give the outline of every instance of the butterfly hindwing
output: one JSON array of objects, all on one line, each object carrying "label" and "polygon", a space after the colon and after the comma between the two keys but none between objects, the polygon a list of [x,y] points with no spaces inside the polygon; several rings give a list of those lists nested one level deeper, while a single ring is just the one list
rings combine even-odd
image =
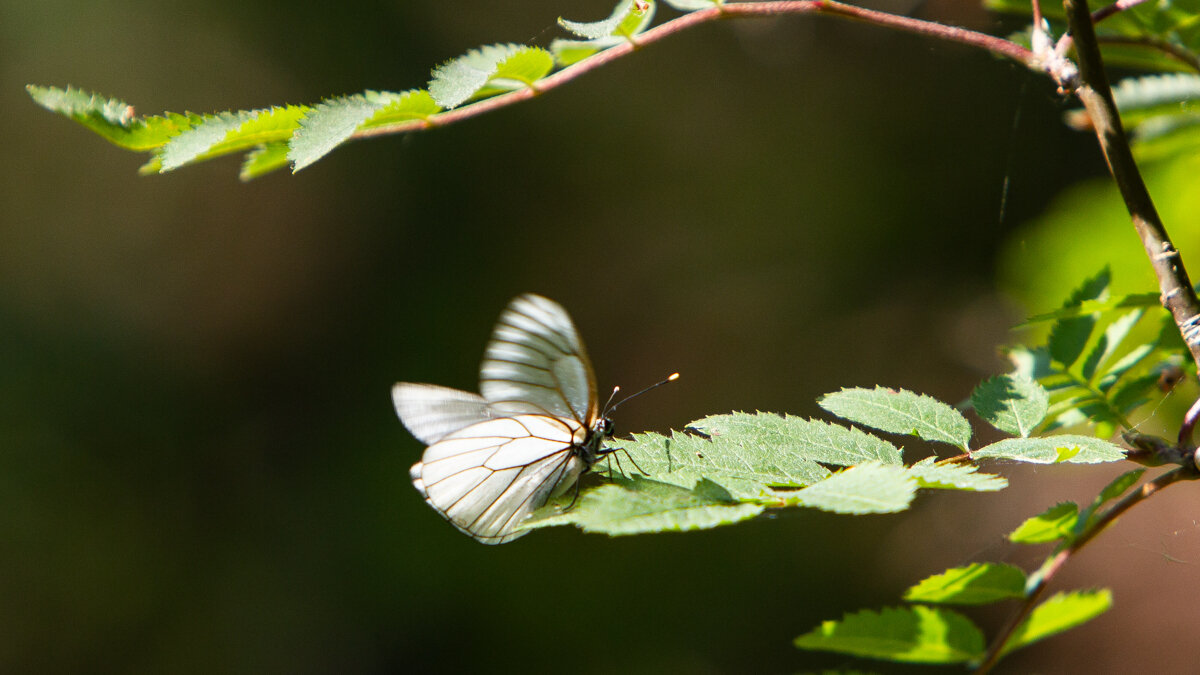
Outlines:
[{"label": "butterfly hindwing", "polygon": [[585,430],[570,420],[562,420],[541,415],[519,415],[484,421],[452,433],[427,448],[422,460],[412,467],[411,474],[414,484],[429,504],[460,530],[484,543],[500,544],[521,536],[525,532],[513,530],[518,524],[555,494],[571,484],[586,467],[584,461],[571,449],[586,438]]}]

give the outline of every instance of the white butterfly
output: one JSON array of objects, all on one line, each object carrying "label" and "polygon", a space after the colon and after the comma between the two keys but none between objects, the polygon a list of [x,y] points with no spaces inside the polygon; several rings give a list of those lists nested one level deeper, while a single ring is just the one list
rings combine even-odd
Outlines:
[{"label": "white butterfly", "polygon": [[429,384],[398,383],[392,390],[395,408],[406,429],[429,446],[410,472],[414,485],[429,505],[463,532],[486,544],[506,543],[526,533],[515,528],[536,509],[565,491],[607,451],[600,444],[612,435],[612,422],[598,411],[595,380],[585,349],[569,316],[559,304],[538,295],[525,294],[513,299],[498,319],[481,364],[480,395]]}]

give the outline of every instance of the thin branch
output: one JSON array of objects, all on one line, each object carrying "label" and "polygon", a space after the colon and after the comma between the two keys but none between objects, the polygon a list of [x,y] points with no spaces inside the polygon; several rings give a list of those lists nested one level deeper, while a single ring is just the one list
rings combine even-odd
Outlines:
[{"label": "thin branch", "polygon": [[1098,23],[1111,16],[1146,2],[1148,0],[1119,0],[1107,6],[1101,8],[1092,13],[1092,23]]},{"label": "thin branch", "polygon": [[984,658],[974,672],[978,674],[988,673],[1000,659],[1006,644],[1037,605],[1051,580],[1069,559],[1128,510],[1170,485],[1183,480],[1197,479],[1196,468],[1184,466],[1176,468],[1147,483],[1115,504],[1091,524],[1075,539],[1048,559],[1030,579],[1034,582],[1026,590],[1025,598],[1020,608],[1011,618],[989,646]]},{"label": "thin branch", "polygon": [[1200,399],[1197,399],[1189,409],[1185,415],[1184,420],[1179,432],[1178,443],[1179,448],[1187,450],[1194,450],[1196,446],[1194,444],[1194,430],[1200,417]]},{"label": "thin branch", "polygon": [[1098,141],[1158,280],[1161,302],[1171,313],[1194,359],[1200,363],[1200,303],[1179,254],[1169,237],[1137,167],[1112,96],[1086,0],[1063,0],[1077,55],[1081,81],[1076,93],[1093,122]]},{"label": "thin branch", "polygon": [[1034,70],[1043,70],[1042,61],[1028,49],[1011,41],[975,31],[867,9],[831,0],[796,0],[790,1],[733,3],[695,11],[659,25],[633,37],[629,41],[607,49],[539,80],[535,87],[516,90],[431,116],[427,119],[407,121],[357,132],[351,137],[361,138],[412,131],[451,124],[521,102],[562,85],[645,46],[701,24],[727,18],[746,18],[802,14],[828,14],[975,47],[1012,59]]}]

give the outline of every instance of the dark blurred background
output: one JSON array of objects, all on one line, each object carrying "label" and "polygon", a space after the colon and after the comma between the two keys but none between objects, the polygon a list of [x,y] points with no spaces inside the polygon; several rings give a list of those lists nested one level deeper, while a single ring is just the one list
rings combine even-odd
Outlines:
[{"label": "dark blurred background", "polygon": [[[802,511],[708,532],[613,539],[554,528],[501,547],[483,547],[455,531],[422,504],[406,473],[423,448],[394,419],[388,388],[399,379],[475,389],[476,367],[492,322],[510,296],[535,290],[571,310],[595,363],[601,388],[641,386],[679,370],[681,382],[621,409],[620,430],[668,430],[709,414],[747,409],[819,415],[814,398],[843,386],[889,384],[959,402],[981,378],[1005,369],[995,350],[1026,310],[997,286],[998,252],[1067,185],[1104,173],[1093,139],[1064,130],[1058,116],[1066,104],[1045,81],[989,55],[845,21],[808,17],[704,25],[617,62],[534,101],[432,132],[349,144],[296,176],[285,171],[242,185],[232,158],[145,178],[135,174],[143,160],[32,104],[24,84],[74,85],[129,101],[141,114],[255,108],[364,90],[423,87],[432,66],[486,42],[550,43],[559,14],[586,21],[607,15],[611,1],[445,2],[228,2],[42,0],[0,4],[0,103],[5,161],[0,168],[0,667],[5,672],[241,673],[430,672],[763,673],[855,665],[850,659],[794,651],[790,639],[843,612],[897,603],[902,590],[923,576],[980,558],[1036,565],[1039,554],[1003,544],[1004,532],[1059,499],[1086,499],[1124,467],[1000,469],[1015,486],[995,495],[923,495],[909,513],[856,519]],[[1173,495],[1128,518],[1071,567],[1062,586],[1114,586],[1117,611],[1013,659],[1012,667],[1065,672],[1086,652],[1089,672],[1141,669],[1186,672],[1195,662],[1149,646],[1200,599],[1194,584],[1200,537],[1185,495]],[[1020,27],[966,3],[943,1],[879,6],[1002,34]],[[934,450],[905,440],[910,461]],[[993,630],[1004,615],[984,612],[978,619]],[[1065,275],[1059,297],[1079,279]]]}]

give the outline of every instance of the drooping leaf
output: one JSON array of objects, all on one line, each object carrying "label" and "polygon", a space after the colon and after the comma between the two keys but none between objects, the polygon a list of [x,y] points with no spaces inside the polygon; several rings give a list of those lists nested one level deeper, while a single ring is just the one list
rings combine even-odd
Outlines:
[{"label": "drooping leaf", "polygon": [[914,602],[969,605],[987,604],[1006,599],[1023,597],[1026,580],[1024,571],[1014,566],[1000,563],[973,563],[963,567],[957,567],[927,578],[910,588],[904,595],[905,601]]},{"label": "drooping leaf", "polygon": [[1070,538],[1073,534],[1079,516],[1077,504],[1070,502],[1062,502],[1048,509],[1042,513],[1026,520],[1007,536],[1012,542],[1026,544],[1042,544]]},{"label": "drooping leaf", "polygon": [[1134,469],[1119,476],[1112,481],[1103,489],[1097,499],[1097,503],[1101,504],[1118,498],[1137,482],[1145,472],[1145,469]]},{"label": "drooping leaf", "polygon": [[560,17],[557,22],[564,28],[579,37],[588,40],[592,40],[613,35],[631,14],[639,18],[645,13],[653,11],[648,7],[639,11],[635,0],[620,0],[608,18],[593,22],[578,22],[565,19]]},{"label": "drooping leaf", "polygon": [[1015,373],[991,378],[980,384],[972,394],[972,405],[980,416],[998,429],[1022,437],[1028,437],[1045,418],[1049,404],[1049,395],[1043,387],[1026,375]]},{"label": "drooping leaf", "polygon": [[172,113],[144,118],[136,117],[132,106],[116,98],[108,98],[72,87],[65,89],[28,85],[27,90],[36,103],[47,109],[72,119],[120,147],[139,152],[150,151],[161,147],[171,138],[202,121],[199,115]]},{"label": "drooping leaf", "polygon": [[1097,496],[1090,505],[1081,512],[1074,528],[1077,533],[1092,523],[1101,507],[1108,502],[1118,498],[1130,488],[1135,485],[1144,473],[1146,469],[1135,469],[1122,474],[1109,483]]},{"label": "drooping leaf", "polygon": [[239,176],[240,180],[248,181],[284,167],[288,162],[288,143],[280,141],[276,141],[262,145],[248,153],[243,163]]},{"label": "drooping leaf", "polygon": [[1042,464],[1049,464],[1062,462],[1081,463],[1099,463],[1123,460],[1126,455],[1121,448],[1105,440],[1093,437],[1076,435],[1057,435],[1043,437],[1006,439],[972,452],[975,459],[995,458]]},{"label": "drooping leaf", "polygon": [[[578,27],[594,26],[584,31],[590,34],[600,33],[591,39],[581,40],[555,39],[550,46],[550,51],[559,65],[566,66],[577,62],[600,51],[628,41],[647,29],[652,21],[656,3],[652,0],[646,2],[647,8],[640,12],[634,10],[632,1],[622,0],[608,19],[593,24],[570,22],[565,23]],[[623,15],[622,19],[613,26],[612,21],[617,15]],[[560,23],[565,22],[560,17]]]},{"label": "drooping leaf", "polygon": [[797,491],[778,492],[789,503],[836,513],[858,514],[899,512],[908,508],[914,498],[917,485],[916,481],[908,475],[903,467],[873,463],[853,467],[837,473],[826,479]]},{"label": "drooping leaf", "polygon": [[845,615],[840,621],[826,621],[812,631],[797,638],[794,643],[799,649],[829,651],[863,657],[911,663],[945,664],[966,662],[981,657],[984,649],[983,633],[965,616],[946,608],[918,606],[902,608],[885,608],[878,612],[867,610]]},{"label": "drooping leaf", "polygon": [[615,536],[657,532],[705,529],[733,523],[757,516],[765,509],[761,505],[737,502],[724,488],[710,481],[701,480],[691,490],[634,475],[631,479],[620,478],[582,493],[573,508],[567,508],[574,496],[568,493],[541,508],[522,524],[523,529],[573,524],[588,532],[604,533]]},{"label": "drooping leaf", "polygon": [[1108,610],[1112,604],[1112,594],[1107,588],[1093,591],[1077,591],[1057,594],[1037,606],[1005,644],[1002,653],[1007,653],[1087,622]]},{"label": "drooping leaf", "polygon": [[907,473],[917,480],[918,487],[934,489],[950,489],[970,491],[998,491],[1008,486],[1008,481],[1000,476],[978,472],[978,466],[959,463],[937,464],[934,457],[928,457],[908,468]]},{"label": "drooping leaf", "polygon": [[848,420],[887,432],[917,436],[925,440],[951,444],[967,450],[972,430],[966,419],[954,408],[934,398],[904,390],[896,390],[878,386],[874,389],[850,388],[822,396],[818,401],[819,405],[831,413]]},{"label": "drooping leaf", "polygon": [[852,427],[845,427],[818,420],[808,420],[788,415],[782,416],[768,413],[732,414],[710,416],[694,422],[689,426],[715,437],[743,437],[785,452],[794,453],[810,461],[837,466],[851,466],[869,461],[876,461],[887,464],[902,464],[901,451],[887,441]]}]

